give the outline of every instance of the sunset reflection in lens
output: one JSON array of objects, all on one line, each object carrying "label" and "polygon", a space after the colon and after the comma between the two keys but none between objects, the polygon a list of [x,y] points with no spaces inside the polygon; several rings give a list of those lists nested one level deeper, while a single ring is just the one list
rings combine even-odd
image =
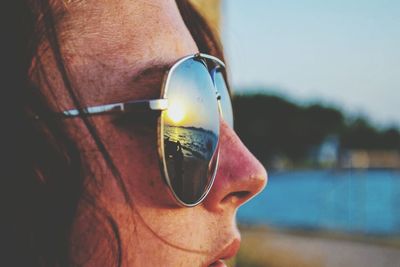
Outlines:
[{"label": "sunset reflection in lens", "polygon": [[202,62],[194,59],[190,59],[181,63],[171,74],[168,85],[166,89],[166,97],[168,100],[168,109],[164,112],[162,116],[164,132],[164,162],[170,186],[172,187],[173,191],[180,201],[186,204],[193,204],[199,201],[204,195],[211,183],[215,172],[217,160],[217,150],[219,131],[219,112],[213,83],[207,69]]},{"label": "sunset reflection in lens", "polygon": [[169,105],[167,112],[167,118],[170,122],[168,123],[173,124],[177,124],[182,122],[185,117],[185,114],[187,109],[181,101],[177,101],[173,102],[171,101],[170,100]]}]

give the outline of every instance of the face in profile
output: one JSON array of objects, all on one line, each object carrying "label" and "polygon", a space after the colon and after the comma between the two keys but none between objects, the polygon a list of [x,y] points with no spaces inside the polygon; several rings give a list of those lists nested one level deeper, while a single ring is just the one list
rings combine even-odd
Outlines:
[{"label": "face in profile", "polygon": [[[79,203],[70,238],[71,258],[80,266],[113,266],[116,256],[121,266],[223,266],[220,260],[232,257],[239,249],[240,237],[235,220],[236,209],[265,187],[266,171],[241,142],[232,128],[232,120],[223,109],[225,104],[218,104],[214,91],[204,92],[202,88],[214,88],[201,83],[217,84],[223,82],[222,75],[212,77],[213,68],[204,60],[178,70],[169,84],[170,94],[164,95],[166,71],[179,59],[202,52],[184,21],[175,0],[130,1],[126,0],[110,1],[82,0],[51,4],[57,13],[61,8],[64,14],[55,21],[58,32],[60,50],[71,87],[79,98],[82,107],[91,107],[109,104],[156,99],[166,96],[170,99],[169,108],[161,113],[139,112],[123,115],[111,113],[96,115],[84,118],[80,116],[63,119],[67,133],[80,150],[84,169],[84,196]],[[38,52],[41,68],[33,61],[31,71],[33,81],[44,94],[51,109],[59,113],[76,108],[76,102],[71,96],[60,72],[54,54],[44,40],[39,46]],[[222,92],[223,101],[227,101],[228,93]],[[89,122],[93,129],[87,127],[85,120]],[[36,75],[40,72],[46,75]]]}]

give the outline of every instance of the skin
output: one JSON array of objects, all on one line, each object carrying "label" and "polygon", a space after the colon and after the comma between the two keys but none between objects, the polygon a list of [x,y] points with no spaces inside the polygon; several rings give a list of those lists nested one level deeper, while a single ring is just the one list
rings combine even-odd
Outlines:
[{"label": "skin", "polygon": [[[95,196],[95,201],[114,218],[119,228],[122,247],[122,266],[208,266],[219,259],[233,256],[239,248],[240,237],[235,220],[237,208],[264,188],[267,178],[265,169],[245,147],[231,128],[221,119],[220,163],[213,188],[203,203],[193,208],[178,207],[161,176],[158,162],[156,120],[149,119],[147,123],[136,122],[131,125],[119,125],[113,116],[105,115],[90,118],[119,172],[133,205],[128,204],[119,186],[80,118],[65,120],[68,132],[78,145],[82,152],[83,161],[88,169],[86,191]],[[88,0],[71,2],[64,5],[54,4],[54,8],[64,9],[66,15],[56,23],[60,34],[60,45],[74,89],[86,106],[160,97],[162,71],[156,71],[150,75],[142,75],[144,70],[155,65],[171,64],[181,57],[198,52],[198,48],[185,25],[173,0],[130,1],[126,0]],[[109,226],[98,223],[90,206],[83,200],[79,207],[71,238],[72,258],[86,266],[103,266],[113,251],[108,237],[113,235]],[[32,64],[32,80],[37,83],[47,97],[49,105],[56,111],[74,108],[51,54],[45,41],[40,45],[39,56]],[[39,60],[43,68],[39,71]],[[42,78],[47,76],[47,82]]]}]

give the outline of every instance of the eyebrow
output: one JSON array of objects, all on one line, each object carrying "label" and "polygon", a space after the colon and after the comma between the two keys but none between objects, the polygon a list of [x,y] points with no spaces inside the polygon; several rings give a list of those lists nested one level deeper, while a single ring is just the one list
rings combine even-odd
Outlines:
[{"label": "eyebrow", "polygon": [[162,97],[162,88],[165,77],[167,72],[171,66],[171,64],[153,64],[142,69],[134,73],[128,82],[127,86],[128,90],[118,91],[113,97],[114,102],[125,102],[133,100],[132,97],[132,91],[130,90],[135,90],[135,99],[154,99]]},{"label": "eyebrow", "polygon": [[171,64],[157,64],[143,69],[134,75],[133,79],[131,81],[132,85],[137,86],[141,84],[146,85],[162,85],[162,83],[165,77],[166,73],[169,69],[171,66]]},{"label": "eyebrow", "polygon": [[88,106],[95,106],[113,103],[129,102],[134,100],[153,99],[160,98],[162,93],[162,88],[166,73],[168,71],[170,64],[149,64],[144,67],[124,75],[124,83],[114,85],[119,87],[118,90],[105,90],[103,94],[98,96],[96,101]]}]

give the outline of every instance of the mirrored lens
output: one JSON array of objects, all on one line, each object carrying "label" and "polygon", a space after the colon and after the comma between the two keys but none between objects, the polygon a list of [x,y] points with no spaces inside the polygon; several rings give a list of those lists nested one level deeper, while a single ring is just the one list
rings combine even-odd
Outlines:
[{"label": "mirrored lens", "polygon": [[217,70],[214,75],[214,80],[217,90],[221,97],[219,102],[221,107],[222,115],[223,118],[232,129],[233,127],[233,114],[231,100],[226,82],[224,77],[222,73],[218,70]]},{"label": "mirrored lens", "polygon": [[164,167],[166,172],[167,180],[177,198],[186,205],[193,205],[203,198],[211,184],[216,170],[218,154],[217,151],[219,132],[219,120],[218,105],[212,80],[205,65],[200,61],[193,59],[188,59],[173,69],[167,84],[166,93],[166,97],[168,100],[168,109],[162,113],[164,146]]}]

